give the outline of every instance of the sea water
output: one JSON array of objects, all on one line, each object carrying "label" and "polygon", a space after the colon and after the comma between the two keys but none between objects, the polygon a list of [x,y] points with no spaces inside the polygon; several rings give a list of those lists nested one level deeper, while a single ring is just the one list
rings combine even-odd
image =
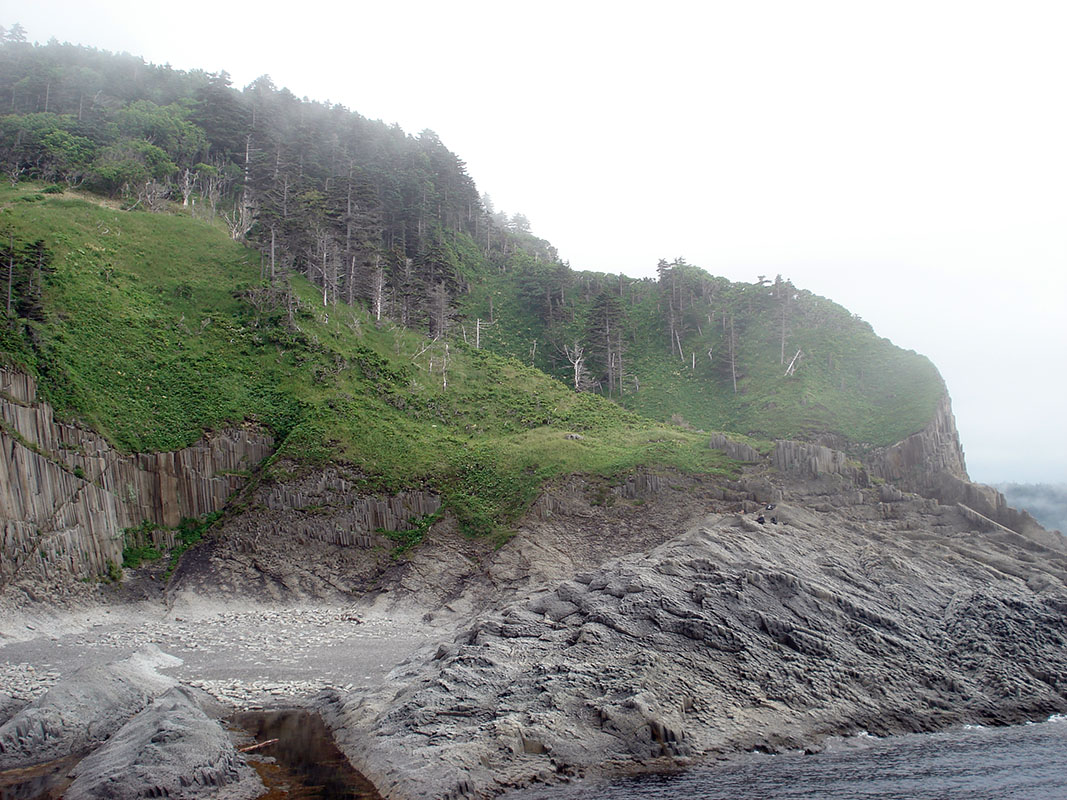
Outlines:
[{"label": "sea water", "polygon": [[746,755],[730,765],[714,768],[696,768],[665,775],[646,775],[607,782],[514,794],[523,800],[686,800],[913,800],[1067,800],[1067,717],[1053,717],[1047,722],[1004,728],[967,728],[937,733],[876,739],[865,735],[833,743],[826,751],[816,754]]}]

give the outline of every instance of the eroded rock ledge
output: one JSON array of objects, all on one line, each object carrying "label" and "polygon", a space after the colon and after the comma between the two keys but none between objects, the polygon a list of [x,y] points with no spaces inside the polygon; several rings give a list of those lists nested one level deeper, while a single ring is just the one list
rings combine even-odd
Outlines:
[{"label": "eroded rock ledge", "polygon": [[754,497],[775,490],[781,498],[772,513],[778,524],[757,524],[753,514],[709,513],[678,536],[647,551],[610,560],[528,593],[500,610],[479,616],[455,640],[395,671],[379,693],[343,699],[330,711],[344,751],[388,798],[488,797],[519,786],[608,770],[690,763],[726,752],[817,747],[823,737],[865,730],[878,735],[929,730],[961,723],[1005,724],[1067,711],[1067,553],[993,527],[982,531],[960,507],[880,485],[861,489],[841,474],[803,478],[769,472],[744,479]]},{"label": "eroded rock ledge", "polygon": [[381,531],[403,530],[411,519],[435,513],[441,506],[440,495],[426,490],[405,490],[392,495],[372,495],[360,486],[360,476],[333,465],[319,472],[304,473],[290,479],[259,483],[244,499],[244,511],[225,522],[210,539],[186,555],[167,589],[172,602],[184,594],[221,597],[238,596],[271,602],[318,600],[351,601],[378,586],[383,572],[396,563],[389,553],[396,544]]}]

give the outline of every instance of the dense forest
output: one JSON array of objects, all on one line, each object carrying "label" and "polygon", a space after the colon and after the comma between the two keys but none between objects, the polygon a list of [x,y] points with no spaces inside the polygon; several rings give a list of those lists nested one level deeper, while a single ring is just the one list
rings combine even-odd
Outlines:
[{"label": "dense forest", "polygon": [[536,258],[555,259],[552,248],[528,235],[523,215],[496,214],[483,203],[463,164],[429,129],[416,136],[345,109],[299,99],[263,75],[239,92],[225,73],[185,72],[146,63],[140,58],[53,42],[43,46],[27,44],[15,25],[0,49],[0,159],[10,180],[34,179],[87,189],[121,202],[126,209],[162,210],[176,203],[191,213],[223,220],[233,238],[245,240],[263,252],[265,272],[275,282],[296,271],[321,287],[326,302],[362,302],[409,325],[439,328],[445,308],[467,287],[461,252],[479,241],[481,257],[499,263],[521,246]]},{"label": "dense forest", "polygon": [[[467,175],[464,163],[429,129],[415,136],[345,108],[297,98],[265,75],[238,90],[225,72],[180,71],[132,56],[53,42],[31,45],[18,25],[4,32],[0,55],[0,165],[13,186],[24,181],[42,182],[45,192],[88,192],[123,210],[184,215],[215,225],[259,253],[261,282],[241,288],[244,301],[291,324],[299,304],[291,284],[296,275],[317,287],[322,307],[356,306],[377,322],[389,321],[426,335],[441,348],[451,342],[508,355],[557,377],[579,392],[598,392],[643,415],[704,428],[724,428],[764,436],[813,436],[830,429],[858,442],[885,443],[912,432],[927,420],[944,387],[929,361],[900,351],[843,308],[795,287],[780,276],[735,284],[676,258],[659,262],[655,280],[577,271],[561,261],[552,245],[534,235],[524,215],[498,212]],[[7,269],[7,316],[40,318],[40,295],[51,267],[47,241],[18,241],[10,232],[0,246]],[[896,391],[902,383],[915,387],[905,395]]]}]

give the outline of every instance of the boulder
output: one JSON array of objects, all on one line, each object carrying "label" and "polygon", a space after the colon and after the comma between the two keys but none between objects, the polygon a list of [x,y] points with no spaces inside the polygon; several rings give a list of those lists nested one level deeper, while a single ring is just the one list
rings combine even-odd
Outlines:
[{"label": "boulder", "polygon": [[201,798],[251,799],[262,795],[266,790],[258,776],[237,751],[225,731],[199,707],[192,693],[184,687],[173,687],[132,718],[100,748],[84,759],[71,772],[75,779],[64,795],[69,800],[129,800],[164,797],[174,800],[193,800]]}]

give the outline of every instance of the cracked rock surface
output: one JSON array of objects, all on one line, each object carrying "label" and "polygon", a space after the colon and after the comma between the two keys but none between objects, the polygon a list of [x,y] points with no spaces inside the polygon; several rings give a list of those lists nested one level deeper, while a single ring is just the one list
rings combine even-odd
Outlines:
[{"label": "cracked rock surface", "polygon": [[72,772],[75,779],[63,796],[71,800],[90,800],[96,798],[131,800],[135,798],[162,797],[184,800],[215,797],[219,800],[250,800],[266,792],[262,782],[237,751],[221,725],[202,711],[191,692],[183,687],[176,687],[169,690],[131,719],[101,747],[81,761]]},{"label": "cracked rock surface", "polygon": [[[46,608],[0,615],[0,738],[4,755],[33,752],[31,764],[75,747],[90,749],[148,707],[148,701],[111,686],[107,666],[152,646],[176,657],[147,694],[154,699],[178,682],[234,708],[301,706],[322,712],[346,755],[389,799],[491,797],[519,787],[608,772],[692,764],[744,750],[817,749],[826,737],[866,731],[876,735],[929,730],[960,723],[1015,723],[1067,711],[1067,548],[1013,532],[961,508],[840,474],[798,478],[758,467],[737,481],[645,474],[616,487],[575,478],[550,488],[502,549],[462,537],[447,519],[421,545],[380,573],[380,587],[371,595],[338,594],[347,562],[322,549],[301,558],[279,549],[269,572],[292,590],[285,603],[250,590],[264,582],[263,560],[229,559],[222,543],[192,561],[167,602],[75,607],[61,614]],[[93,685],[118,703],[107,733],[82,745],[71,732],[98,724],[56,708],[85,709]],[[313,570],[330,590],[285,576]],[[755,519],[769,501],[777,506],[762,526]],[[228,571],[227,585],[212,583],[220,568]]]},{"label": "cracked rock surface", "polygon": [[0,769],[9,769],[37,764],[88,750],[109,737],[130,717],[148,706],[157,695],[177,684],[175,679],[157,672],[156,667],[173,665],[179,661],[155,649],[150,649],[122,661],[85,667],[59,683],[22,709],[0,727]]},{"label": "cracked rock surface", "polygon": [[554,781],[607,769],[685,762],[729,752],[817,747],[824,737],[866,730],[876,735],[929,730],[962,723],[1007,724],[1067,711],[1067,555],[1002,532],[977,532],[957,509],[915,499],[880,505],[864,495],[822,498],[818,504],[778,504],[775,525],[754,523],[752,515],[712,514],[686,532],[648,551],[608,561],[480,617],[449,643],[395,671],[380,693],[350,697],[333,711],[344,750],[388,798],[488,796],[535,781]]}]

